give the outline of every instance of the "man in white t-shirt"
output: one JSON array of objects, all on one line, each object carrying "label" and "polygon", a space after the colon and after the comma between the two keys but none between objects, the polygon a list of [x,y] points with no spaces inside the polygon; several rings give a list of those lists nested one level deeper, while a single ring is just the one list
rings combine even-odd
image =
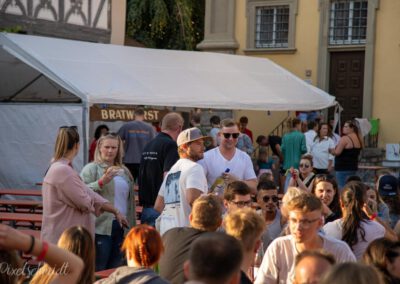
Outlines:
[{"label": "man in white t-shirt", "polygon": [[307,124],[308,131],[304,133],[304,134],[306,141],[307,152],[309,153],[311,148],[312,143],[313,145],[314,140],[317,135],[318,128],[318,124],[314,121],[309,121]]},{"label": "man in white t-shirt", "polygon": [[172,167],[164,179],[157,197],[155,204],[154,209],[161,213],[159,218],[160,230],[161,235],[168,230],[175,227],[184,227],[189,226],[189,216],[194,201],[202,194],[208,192],[208,187],[206,178],[202,167],[195,162],[203,158],[204,150],[204,142],[211,139],[207,136],[203,136],[199,128],[191,128],[185,130],[180,133],[177,139],[178,151],[180,158]]},{"label": "man in white t-shirt", "polygon": [[308,250],[322,249],[332,254],[336,259],[337,263],[356,261],[355,257],[348,245],[344,242],[328,237],[319,234],[319,230],[323,224],[322,203],[318,198],[311,194],[306,193],[292,199],[286,206],[289,213],[289,227],[292,235],[277,238],[269,246],[264,257],[255,281],[256,284],[267,283],[292,283],[294,279],[294,268],[296,255],[303,251]]},{"label": "man in white t-shirt", "polygon": [[[256,190],[257,180],[251,159],[246,153],[236,148],[237,141],[240,133],[237,125],[233,119],[225,119],[221,121],[221,129],[219,133],[220,142],[219,146],[206,152],[203,159],[198,162],[203,166],[208,182],[210,188],[218,177],[223,176],[226,185],[227,184],[236,180],[240,180],[246,183],[250,187],[252,194],[256,194]],[[230,172],[226,172],[228,168]]]}]

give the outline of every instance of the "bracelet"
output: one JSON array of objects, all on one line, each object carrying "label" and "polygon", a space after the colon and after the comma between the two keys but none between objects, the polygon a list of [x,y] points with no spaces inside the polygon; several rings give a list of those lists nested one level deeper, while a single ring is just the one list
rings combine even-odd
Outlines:
[{"label": "bracelet", "polygon": [[40,261],[44,260],[45,257],[47,253],[49,247],[48,243],[44,241],[43,243],[42,241],[42,250],[38,257],[37,258],[36,257],[37,261],[41,262]]},{"label": "bracelet", "polygon": [[102,179],[99,179],[98,182],[99,187],[101,188],[105,185],[104,184]]},{"label": "bracelet", "polygon": [[377,213],[376,212],[372,214],[370,218],[371,221],[375,220],[377,216]]},{"label": "bracelet", "polygon": [[30,247],[29,248],[25,253],[25,254],[30,255],[32,252],[35,244],[35,240],[34,236],[30,235],[31,239]]}]

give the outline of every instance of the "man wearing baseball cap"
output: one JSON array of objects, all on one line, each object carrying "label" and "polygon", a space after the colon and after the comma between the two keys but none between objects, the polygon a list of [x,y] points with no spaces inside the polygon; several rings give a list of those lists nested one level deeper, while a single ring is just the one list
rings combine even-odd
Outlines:
[{"label": "man wearing baseball cap", "polygon": [[154,209],[160,212],[159,223],[159,230],[161,235],[171,228],[189,226],[189,216],[193,202],[202,194],[208,193],[208,185],[203,168],[195,162],[203,158],[205,148],[203,143],[207,140],[211,140],[211,137],[203,136],[200,130],[195,127],[182,131],[177,138],[178,151],[180,158],[172,167],[164,179],[157,197]]},{"label": "man wearing baseball cap", "polygon": [[389,209],[390,223],[390,227],[394,228],[400,218],[399,196],[398,189],[398,179],[394,176],[390,174],[385,174],[380,176],[376,184],[379,194],[382,198],[384,202],[388,205]]}]

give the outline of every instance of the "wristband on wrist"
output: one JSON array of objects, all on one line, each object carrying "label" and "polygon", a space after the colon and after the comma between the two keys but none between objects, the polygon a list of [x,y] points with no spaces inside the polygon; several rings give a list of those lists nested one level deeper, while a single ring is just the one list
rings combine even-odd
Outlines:
[{"label": "wristband on wrist", "polygon": [[99,179],[98,182],[99,187],[101,188],[105,185],[104,184],[102,179]]},{"label": "wristband on wrist", "polygon": [[32,253],[35,243],[35,238],[31,235],[30,234],[31,241],[29,249],[25,252],[25,254],[30,255]]},{"label": "wristband on wrist", "polygon": [[370,218],[371,221],[375,220],[377,216],[377,213],[376,212],[372,214]]},{"label": "wristband on wrist", "polygon": [[45,257],[47,253],[49,247],[48,243],[44,241],[43,243],[42,241],[42,250],[38,257],[37,256],[37,261],[39,261],[39,262],[43,260],[44,260]]}]

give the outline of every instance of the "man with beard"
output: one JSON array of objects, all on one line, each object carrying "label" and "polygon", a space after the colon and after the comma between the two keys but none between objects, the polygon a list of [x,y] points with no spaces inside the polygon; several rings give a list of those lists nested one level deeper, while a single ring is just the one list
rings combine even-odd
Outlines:
[{"label": "man with beard", "polygon": [[191,128],[185,130],[180,133],[177,139],[178,151],[180,158],[172,167],[164,179],[157,197],[155,204],[154,209],[161,213],[159,220],[159,230],[161,235],[171,228],[189,226],[189,217],[193,203],[201,194],[209,192],[206,178],[202,167],[195,162],[203,158],[204,150],[205,149],[204,142],[212,138],[202,135],[200,129],[196,128]]},{"label": "man with beard", "polygon": [[271,283],[293,283],[294,279],[295,258],[300,253],[307,250],[317,250],[322,249],[332,254],[338,263],[347,262],[355,262],[356,258],[349,247],[345,242],[320,234],[319,231],[323,224],[322,205],[321,201],[313,195],[308,193],[305,193],[291,199],[286,206],[289,213],[289,226],[291,235],[276,238],[267,249],[254,284]]},{"label": "man with beard", "polygon": [[258,192],[257,195],[257,202],[261,209],[261,214],[265,221],[267,225],[265,230],[262,236],[263,246],[264,252],[269,245],[275,238],[279,237],[284,226],[284,220],[281,215],[279,208],[279,200],[277,188],[273,181],[269,181],[260,182],[257,187]]}]

